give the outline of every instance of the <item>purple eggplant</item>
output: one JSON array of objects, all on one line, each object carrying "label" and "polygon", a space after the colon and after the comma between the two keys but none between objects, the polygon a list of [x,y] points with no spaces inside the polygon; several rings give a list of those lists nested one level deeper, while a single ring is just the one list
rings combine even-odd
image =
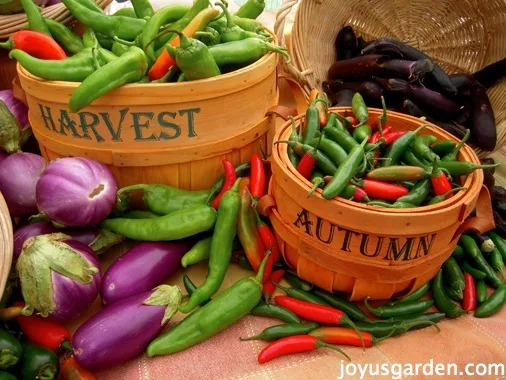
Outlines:
[{"label": "purple eggplant", "polygon": [[338,91],[335,95],[331,95],[327,94],[332,99],[333,103],[334,106],[347,107],[353,106],[352,105],[352,99],[355,93],[354,91],[347,89],[343,89],[345,90]]},{"label": "purple eggplant", "polygon": [[139,293],[147,291],[160,284],[179,269],[181,259],[184,255],[193,245],[188,239],[183,241],[167,242],[144,242],[137,245],[131,249],[114,262],[104,274],[101,289],[101,294],[102,300],[105,305],[109,305]]},{"label": "purple eggplant", "polygon": [[481,85],[477,84],[471,89],[472,121],[470,127],[472,132],[473,138],[479,148],[486,151],[493,151],[497,142],[497,136],[494,112],[491,105],[490,100],[487,94],[486,88]]},{"label": "purple eggplant", "polygon": [[29,238],[41,235],[49,234],[57,232],[57,229],[49,222],[36,222],[38,223],[29,224],[22,227],[17,230],[14,234],[14,244],[13,257],[14,261],[16,261],[22,250],[24,242]]},{"label": "purple eggplant", "polygon": [[332,80],[327,82],[323,82],[322,85],[326,93],[334,94],[340,91],[345,89],[350,90],[354,92],[358,92],[365,97],[376,100],[380,100],[383,93],[383,87],[378,83],[373,81],[353,82],[344,82],[340,80]]},{"label": "purple eggplant", "polygon": [[443,120],[450,120],[459,112],[460,108],[458,104],[453,100],[446,97],[440,93],[416,84],[412,84],[400,79],[384,79],[376,77],[372,78],[382,84],[385,89],[390,92],[400,94],[415,102],[426,112]]},{"label": "purple eggplant", "polygon": [[506,58],[501,60],[487,66],[477,72],[473,74],[473,77],[483,86],[488,89],[495,85],[498,81],[506,76]]},{"label": "purple eggplant", "polygon": [[340,30],[337,36],[334,44],[337,60],[345,60],[354,57],[359,53],[357,39],[354,31],[351,26],[346,26]]},{"label": "purple eggplant", "polygon": [[104,308],[81,325],[74,335],[72,341],[74,355],[79,364],[86,368],[94,370],[115,366],[135,357],[143,352],[148,345],[161,331],[164,325],[177,310],[181,299],[181,294],[179,288],[175,286],[162,285],[155,289],[135,295],[131,297]]},{"label": "purple eggplant", "polygon": [[361,37],[361,36],[357,38],[358,52],[357,56],[358,55],[360,55],[363,49],[364,49],[372,43],[372,41],[365,41],[363,37]]},{"label": "purple eggplant", "polygon": [[408,79],[414,81],[420,81],[426,75],[432,71],[434,67],[432,61],[427,59],[416,61],[412,61],[397,59],[392,59],[386,56],[378,55],[366,55],[335,62],[330,68],[328,72],[328,80],[338,79],[349,80],[368,79],[372,76],[389,77],[396,77]]},{"label": "purple eggplant", "polygon": [[[404,59],[416,61],[426,59],[431,60],[429,56],[413,47],[390,38],[380,38],[372,43],[364,49],[362,51],[363,56],[364,55],[373,53],[391,55],[395,57],[400,57]],[[446,73],[442,69],[440,66],[433,62],[434,67],[431,73],[431,76],[441,89],[444,92],[451,95],[457,95],[457,90]]]},{"label": "purple eggplant", "polygon": [[25,311],[29,314],[36,311],[44,317],[49,317],[54,320],[63,323],[71,321],[81,315],[93,302],[99,293],[101,278],[99,261],[92,249],[82,243],[67,238],[70,236],[60,233],[41,235],[27,239],[24,244],[16,265],[16,269],[20,280],[22,293],[26,304]]}]

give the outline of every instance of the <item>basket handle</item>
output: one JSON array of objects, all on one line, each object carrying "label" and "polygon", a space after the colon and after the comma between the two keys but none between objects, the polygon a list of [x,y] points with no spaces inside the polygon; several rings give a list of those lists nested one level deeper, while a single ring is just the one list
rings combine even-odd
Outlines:
[{"label": "basket handle", "polygon": [[[285,32],[284,33],[285,28],[286,18],[293,8],[298,2],[298,0],[284,0],[283,6],[277,11],[274,27],[274,32],[278,40],[279,46],[286,48],[287,46]],[[308,95],[310,91],[310,86],[306,76],[312,73],[312,69],[300,71],[291,63],[287,63],[286,61],[283,61],[283,65],[285,70],[289,74],[299,83],[303,86]],[[315,0],[320,4],[323,0]]]},{"label": "basket handle", "polygon": [[19,82],[19,77],[17,76],[13,79],[12,84],[13,97],[17,99],[23,103],[28,106],[26,95],[25,91],[24,91]]},{"label": "basket handle", "polygon": [[469,230],[473,230],[481,234],[485,233],[495,228],[494,218],[489,191],[485,185],[482,185],[481,189],[476,202],[476,217],[467,218],[460,226],[454,234],[452,241],[459,239],[460,235]]}]

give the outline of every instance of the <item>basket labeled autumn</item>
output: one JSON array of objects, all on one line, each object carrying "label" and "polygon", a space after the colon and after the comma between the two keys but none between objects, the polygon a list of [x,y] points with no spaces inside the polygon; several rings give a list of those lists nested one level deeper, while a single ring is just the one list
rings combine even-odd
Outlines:
[{"label": "basket labeled autumn", "polygon": [[[70,156],[90,157],[109,165],[121,186],[143,183],[163,183],[185,189],[199,190],[209,188],[221,173],[223,158],[238,165],[253,153],[269,146],[274,128],[274,119],[265,115],[279,101],[276,78],[277,52],[289,59],[285,50],[277,46],[274,36],[255,20],[256,14],[231,15],[223,4],[210,8],[208,0],[196,0],[192,7],[178,4],[166,6],[155,13],[145,8],[150,20],[125,16],[108,17],[90,10],[75,0],[63,0],[66,5],[79,21],[89,27],[83,36],[84,48],[76,54],[63,59],[40,60],[19,48],[10,52],[19,63],[18,72],[30,111],[29,118],[43,155],[48,159]],[[162,25],[172,25],[162,30]],[[134,46],[134,38],[140,47]]]},{"label": "basket labeled autumn", "polygon": [[[382,110],[370,109],[368,117],[371,127],[377,124],[376,120],[383,120],[383,138],[362,120],[366,133],[360,137],[360,125],[346,129],[346,115],[353,115],[351,108],[332,108],[327,124],[315,122],[317,102],[310,105],[305,115],[285,124],[276,134],[272,158],[272,177],[269,188],[269,195],[261,206],[269,216],[281,245],[284,258],[300,277],[326,290],[349,293],[351,301],[370,297],[374,299],[389,299],[393,294],[413,291],[434,277],[444,261],[450,256],[456,246],[461,233],[469,229],[485,231],[494,227],[488,190],[483,186],[483,171],[475,169],[480,167],[480,161],[472,149],[441,129],[416,118],[389,111],[386,119],[382,119]],[[413,145],[424,141],[426,152],[438,151],[437,161],[418,166],[406,156],[406,151],[414,161],[421,150]],[[301,123],[305,129],[300,135],[303,143],[294,142],[299,138],[294,131]],[[443,159],[447,154],[456,157],[455,162]],[[376,134],[379,144],[373,143]],[[361,168],[368,160],[367,169]],[[476,215],[469,218],[474,209]],[[395,152],[402,148],[405,152]]]}]

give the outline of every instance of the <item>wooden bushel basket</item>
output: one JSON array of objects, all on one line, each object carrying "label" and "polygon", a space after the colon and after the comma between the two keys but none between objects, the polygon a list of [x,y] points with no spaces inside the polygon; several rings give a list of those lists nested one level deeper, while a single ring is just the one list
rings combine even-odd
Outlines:
[{"label": "wooden bushel basket", "polygon": [[9,275],[12,261],[13,249],[13,231],[10,214],[2,194],[0,192],[0,295],[3,294]]},{"label": "wooden bushel basket", "polygon": [[[339,31],[343,27],[349,25],[368,42],[381,37],[394,38],[409,44],[428,54],[432,58],[448,73],[473,73],[488,65],[506,57],[506,0],[447,0],[443,1],[421,0],[284,0],[284,5],[278,12],[275,28],[275,32],[281,45],[285,44],[284,33],[285,18],[293,7],[298,4],[289,46],[292,63],[284,66],[286,70],[300,83],[307,97],[313,88],[322,89],[322,82],[326,80],[329,67],[335,62],[334,42]],[[496,151],[506,143],[506,77],[488,91],[496,118],[497,134]],[[480,157],[487,156],[491,152],[477,151]]]},{"label": "wooden bushel basket", "polygon": [[[453,251],[462,232],[471,229],[483,232],[493,229],[494,225],[489,193],[483,183],[483,171],[479,170],[459,180],[466,189],[440,204],[412,209],[388,209],[373,207],[339,198],[328,200],[322,199],[320,189],[311,197],[306,196],[313,185],[301,176],[291,164],[288,157],[286,144],[275,144],[271,161],[272,177],[266,203],[272,202],[272,207],[268,213],[280,243],[282,254],[289,265],[295,269],[300,277],[326,290],[350,293],[350,300],[359,300],[369,296],[373,299],[387,299],[397,293],[409,293],[430,280]],[[420,119],[389,111],[389,124],[396,130],[414,130],[423,123]],[[479,164],[479,159],[471,148],[465,144],[458,159]],[[440,139],[456,139],[438,127],[434,126],[423,130],[419,134],[431,134]],[[287,123],[276,133],[275,140],[288,140],[291,131],[291,123]],[[381,115],[381,110],[371,109],[370,115]],[[352,111],[346,108],[334,108],[336,112]],[[476,206],[476,217],[468,217]]]},{"label": "wooden bushel basket", "polygon": [[267,115],[269,110],[278,104],[277,69],[277,54],[269,53],[258,61],[242,69],[210,79],[178,83],[156,84],[129,84],[106,94],[78,113],[72,115],[68,111],[69,98],[80,83],[45,81],[32,75],[18,65],[21,88],[25,91],[29,110],[29,119],[43,155],[48,160],[66,156],[78,156],[92,158],[109,165],[121,187],[139,183],[157,183],[170,185],[185,189],[197,190],[209,188],[223,171],[222,160],[226,158],[235,164],[248,161],[253,152],[260,152],[261,146],[267,151],[273,138],[275,118]]}]

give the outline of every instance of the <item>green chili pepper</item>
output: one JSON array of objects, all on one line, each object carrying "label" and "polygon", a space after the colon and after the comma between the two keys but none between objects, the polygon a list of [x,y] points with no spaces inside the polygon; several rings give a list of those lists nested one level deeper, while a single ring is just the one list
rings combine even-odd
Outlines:
[{"label": "green chili pepper", "polygon": [[500,252],[497,248],[494,248],[492,252],[491,252],[489,256],[490,264],[491,266],[500,277],[504,278],[504,272],[503,274],[504,268],[504,261]]},{"label": "green chili pepper", "polygon": [[462,266],[463,271],[472,275],[473,278],[477,280],[484,280],[486,277],[486,273],[477,269],[473,267],[466,261],[465,260]]},{"label": "green chili pepper", "polygon": [[337,117],[336,113],[332,112],[329,112],[327,119],[327,121],[324,127],[325,128],[329,127],[332,128],[338,128],[338,123],[342,125],[338,120]]},{"label": "green chili pepper", "polygon": [[253,271],[254,271],[254,269],[250,263],[247,257],[243,254],[242,254],[237,257],[238,259],[238,263],[240,267],[246,270]]},{"label": "green chili pepper", "polygon": [[420,135],[422,136],[417,136],[414,140],[411,145],[413,153],[421,160],[428,160],[430,163],[439,158],[431,149],[430,146],[438,139],[432,135]]},{"label": "green chili pepper", "polygon": [[441,195],[435,196],[428,202],[428,205],[433,205],[441,202],[447,199],[447,198],[449,194],[463,190],[464,190],[468,189],[464,187],[456,187],[458,188],[454,188],[446,193]]},{"label": "green chili pepper", "polygon": [[[94,60],[93,48],[85,48],[73,56],[63,60],[44,60],[35,58],[23,51],[15,49],[10,52],[9,57],[16,59],[27,71],[36,76],[46,80],[82,82],[96,71]],[[106,49],[99,49],[95,57],[102,66],[108,63],[101,51]]]},{"label": "green chili pepper", "polygon": [[450,175],[454,177],[468,175],[478,169],[485,169],[492,168],[496,167],[500,165],[499,163],[491,165],[478,165],[471,162],[461,161],[439,161],[438,163],[439,167],[446,170]]},{"label": "green chili pepper", "polygon": [[[410,321],[414,320],[423,321],[430,321],[436,323],[440,321],[446,316],[444,313],[440,312],[428,312],[430,313],[426,313],[416,316],[401,316],[395,317],[391,319],[392,322],[399,321]],[[381,322],[385,322],[387,321],[383,321]],[[412,329],[415,330],[416,328]]]},{"label": "green chili pepper", "polygon": [[442,161],[456,161],[458,157],[458,155],[460,151],[470,137],[470,131],[468,128],[465,135],[462,139],[460,143],[449,153],[445,155],[442,159]]},{"label": "green chili pepper", "polygon": [[423,168],[416,166],[412,166],[394,165],[396,166],[391,166],[379,168],[374,169],[367,173],[367,178],[382,181],[388,182],[411,181],[418,181],[427,178],[427,174]]},{"label": "green chili pepper", "polygon": [[459,294],[460,300],[462,297],[463,291],[465,287],[465,283],[463,274],[458,264],[454,258],[450,257],[447,261],[444,262],[443,267],[443,272],[446,282],[449,286],[452,289]]},{"label": "green chili pepper", "polygon": [[27,344],[23,344],[23,355],[20,373],[22,379],[41,379],[48,380],[55,379],[58,374],[59,368],[58,358],[55,353],[42,347],[25,343]]},{"label": "green chili pepper", "polygon": [[100,45],[101,46],[106,49],[112,49],[112,44],[113,46],[114,41],[111,37],[104,35],[105,34],[95,32],[95,35]]},{"label": "green chili pepper", "polygon": [[[287,150],[288,156],[290,161],[294,168],[297,168],[300,159],[299,155],[295,152],[292,146],[288,145]],[[292,124],[292,131],[289,140],[290,141],[295,143],[298,142],[300,143],[299,139],[299,135],[297,129],[295,120],[292,116],[291,118]]]},{"label": "green chili pepper", "polygon": [[333,161],[325,154],[319,150],[315,150],[313,146],[293,141],[278,140],[274,144],[282,143],[286,143],[293,148],[293,149],[301,158],[306,152],[310,152],[316,160],[316,165],[321,169],[324,174],[329,175],[334,174],[337,168]]},{"label": "green chili pepper", "polygon": [[261,15],[265,8],[265,0],[249,0],[245,3],[236,11],[235,16],[251,19],[255,19]]},{"label": "green chili pepper", "polygon": [[17,377],[10,373],[2,371],[0,371],[0,380],[17,380]]},{"label": "green chili pepper", "polygon": [[501,254],[504,262],[505,261],[506,263],[506,243],[496,232],[492,231],[488,232],[488,235],[495,245]]},{"label": "green chili pepper", "polygon": [[96,48],[100,46],[100,44],[94,31],[90,28],[88,28],[83,34],[82,41],[84,48]]},{"label": "green chili pepper", "polygon": [[[217,180],[210,190],[209,191],[209,195],[206,200],[205,204],[210,204],[211,202],[216,196],[220,191],[223,186],[224,182],[224,175],[222,174]],[[241,177],[248,173],[250,169],[250,164],[251,163],[247,162],[246,163],[242,163],[235,167],[235,171],[236,175],[237,178]]]},{"label": "green chili pepper", "polygon": [[506,303],[506,286],[502,285],[496,289],[492,295],[475,310],[474,316],[478,318],[483,318],[491,316],[499,312]]},{"label": "green chili pepper", "polygon": [[215,4],[223,9],[223,13],[226,19],[226,24],[225,28],[221,28],[220,33],[220,37],[222,42],[229,42],[243,40],[249,38],[256,38],[265,39],[264,37],[257,34],[253,32],[246,31],[239,26],[234,23],[234,20],[227,8],[223,3],[219,2],[215,3]]},{"label": "green chili pepper", "polygon": [[203,239],[198,242],[185,254],[181,260],[181,265],[185,268],[189,266],[193,265],[199,262],[209,259],[210,255],[211,248],[212,236],[207,238]]},{"label": "green chili pepper", "polygon": [[[359,123],[356,127],[357,128],[367,123],[369,116],[368,109],[363,98],[359,92],[355,93],[352,99],[352,108],[353,112]],[[360,142],[363,140],[356,140]]]},{"label": "green chili pepper", "polygon": [[312,285],[305,281],[301,279],[296,275],[290,271],[286,271],[284,275],[284,279],[291,285],[296,288],[304,291],[307,292],[311,291],[313,289],[313,285]]},{"label": "green chili pepper", "polygon": [[147,21],[143,19],[136,19],[123,16],[108,16],[93,11],[89,9],[76,0],[62,0],[62,1],[75,18],[83,24],[94,30],[110,37],[111,38],[117,37],[125,40],[132,41],[141,33]]},{"label": "green chili pepper", "polygon": [[142,19],[148,18],[152,18],[155,14],[154,10],[149,1],[150,0],[130,0],[137,18]]},{"label": "green chili pepper", "polygon": [[323,175],[324,174],[317,170],[314,170],[311,176],[311,183],[313,184],[313,188],[311,190],[308,194],[308,198],[311,197],[318,188],[323,188],[325,181]]},{"label": "green chili pepper", "polygon": [[459,245],[457,245],[452,254],[452,258],[453,257],[457,260],[465,259],[464,258],[464,252],[463,248]]},{"label": "green chili pepper", "polygon": [[284,287],[278,284],[275,284],[276,287],[284,291],[288,296],[304,301],[316,304],[324,305],[328,306],[329,304],[325,301],[319,297],[315,295],[300,289],[294,288],[290,288]]},{"label": "green chili pepper", "polygon": [[416,184],[411,191],[406,195],[399,198],[396,202],[402,202],[412,204],[418,206],[422,204],[425,200],[429,194],[430,190],[430,179],[423,179]]},{"label": "green chili pepper", "polygon": [[372,200],[374,201],[370,201],[366,204],[373,206],[383,207],[388,208],[415,208],[418,206],[413,204],[405,202],[396,201],[395,203],[391,204],[385,201],[377,200]]},{"label": "green chili pepper", "polygon": [[239,338],[243,341],[256,340],[272,341],[286,337],[296,335],[304,335],[309,333],[319,327],[318,323],[313,322],[304,324],[296,323],[290,323],[272,326],[267,328],[257,335],[245,338]]},{"label": "green chili pepper", "polygon": [[287,323],[301,323],[300,319],[296,314],[289,310],[278,305],[274,304],[267,303],[261,302],[249,313],[256,316],[273,318],[281,320]]},{"label": "green chili pepper", "polygon": [[134,219],[149,219],[156,218],[162,216],[162,215],[154,213],[150,211],[138,210],[130,210],[130,211],[123,213],[123,214],[119,216],[123,218]]},{"label": "green chili pepper", "polygon": [[436,315],[428,317],[423,314],[419,317],[415,317],[408,319],[389,322],[388,321],[374,322],[357,322],[356,326],[359,331],[371,333],[375,338],[382,338],[388,336],[397,336],[406,333],[411,330],[432,326],[439,330],[439,328],[436,323],[444,318],[444,313],[431,313]]},{"label": "green chili pepper", "polygon": [[74,113],[79,111],[90,104],[91,102],[114,89],[123,86],[124,84],[131,83],[138,81],[145,75],[148,67],[148,63],[144,53],[139,47],[131,46],[129,51],[116,59],[113,64],[103,66],[89,76],[75,89],[70,98],[69,105],[70,112]]},{"label": "green chili pepper", "polygon": [[430,282],[428,282],[410,294],[404,297],[388,303],[390,305],[396,305],[414,302],[418,301],[427,294],[430,289]]},{"label": "green chili pepper", "polygon": [[372,128],[368,125],[364,124],[354,129],[353,133],[353,137],[356,141],[360,143],[364,140],[368,140],[372,134]]},{"label": "green chili pepper", "polygon": [[426,171],[425,172],[429,173],[432,171],[432,167],[430,165],[423,161],[418,159],[412,151],[413,150],[407,149],[404,154],[403,153],[402,159],[404,163],[410,166],[417,166],[422,168]]},{"label": "green chili pepper", "polygon": [[26,15],[28,23],[29,29],[33,31],[42,33],[50,37],[52,36],[50,31],[41,13],[41,9],[31,0],[20,0],[22,6]]},{"label": "green chili pepper", "polygon": [[159,185],[139,184],[121,188],[118,192],[118,199],[134,191],[142,190],[142,200],[147,209],[155,213],[162,215],[166,215],[178,210],[186,208],[205,204],[209,196],[209,190],[193,191],[182,190],[175,187],[164,185]]},{"label": "green chili pepper", "polygon": [[400,181],[402,182],[398,182],[398,184],[409,189],[410,190],[412,190],[418,182],[412,181]]},{"label": "green chili pepper", "polygon": [[483,272],[487,275],[486,281],[491,285],[496,288],[503,285],[502,281],[492,267],[487,263],[475,241],[472,237],[466,235],[462,235],[459,240],[459,245],[461,245],[467,257],[469,257],[476,268]]},{"label": "green chili pepper", "polygon": [[[155,46],[154,40],[159,32],[160,28],[164,25],[174,22],[181,18],[189,11],[188,7],[181,5],[170,5],[163,8],[151,17],[147,22],[142,31],[140,43],[142,48],[143,48],[151,62],[156,61]],[[170,25],[170,29],[174,29],[180,32],[186,25],[182,24],[179,28]]]},{"label": "green chili pepper", "polygon": [[450,140],[443,140],[431,146],[432,149],[438,156],[442,157],[450,153],[457,145],[456,141]]},{"label": "green chili pepper", "polygon": [[267,254],[263,260],[258,273],[255,277],[243,278],[222,292],[210,302],[189,315],[182,321],[163,334],[158,337],[150,343],[147,349],[147,353],[149,357],[174,353],[184,350],[201,342],[222,331],[252,311],[262,298],[262,281],[266,264],[270,254]]},{"label": "green chili pepper", "polygon": [[[360,321],[364,322],[366,321],[370,321],[361,309],[351,302],[334,294],[329,293],[323,290],[316,288],[310,291],[320,298],[325,301],[330,305],[344,312],[351,319],[355,321]],[[284,275],[286,276],[287,271]]]},{"label": "green chili pepper", "polygon": [[484,280],[476,280],[475,283],[477,298],[478,303],[482,304],[483,303],[487,300],[487,290],[486,285]]},{"label": "green chili pepper", "polygon": [[238,179],[232,188],[225,193],[220,202],[216,223],[211,243],[209,261],[209,270],[204,284],[197,289],[191,297],[188,303],[179,308],[180,312],[187,313],[191,311],[213,295],[220,287],[226,274],[232,255],[233,243],[236,236],[237,222],[240,206],[240,197],[238,191],[238,187],[241,179]]},{"label": "green chili pepper", "polygon": [[432,294],[436,305],[438,309],[445,313],[449,318],[457,318],[465,314],[465,311],[457,304],[452,301],[444,291],[443,282],[443,273],[441,269],[438,272],[438,273],[431,283]]},{"label": "green chili pepper", "polygon": [[23,350],[21,345],[16,338],[7,332],[8,331],[0,327],[0,369],[3,370],[10,368],[14,366],[19,362],[23,355]]},{"label": "green chili pepper", "polygon": [[427,309],[433,305],[434,301],[432,300],[414,301],[391,305],[387,304],[376,308],[372,308],[369,304],[366,298],[364,302],[366,307],[371,313],[380,318],[384,319],[394,317],[401,315],[405,316],[408,315],[415,315],[423,313]]},{"label": "green chili pepper", "polygon": [[458,302],[460,302],[462,299],[463,301],[463,293],[461,292],[456,291],[448,286],[444,285],[444,291],[447,296],[452,300]]},{"label": "green chili pepper", "polygon": [[44,18],[45,23],[46,23],[53,38],[67,51],[72,54],[76,54],[84,48],[83,42],[80,37],[68,28],[63,24],[48,18]]},{"label": "green chili pepper", "polygon": [[[205,44],[208,47],[217,45],[221,43],[221,38],[219,32],[214,29],[210,27],[206,27],[204,31],[200,31],[196,33],[195,32],[195,37]],[[216,62],[216,57],[213,56],[215,59]],[[219,66],[218,62],[217,63]]]},{"label": "green chili pepper", "polygon": [[134,240],[149,241],[163,241],[178,240],[210,230],[214,226],[217,216],[216,212],[212,207],[201,205],[186,209],[182,209],[161,217],[150,219],[143,219],[139,220],[119,218],[111,219],[107,219],[101,223],[101,227],[120,235]]},{"label": "green chili pepper", "polygon": [[353,148],[360,145],[349,133],[346,129],[332,128],[324,128],[324,135],[330,139],[338,143],[346,152],[350,153]]},{"label": "green chili pepper", "polygon": [[[190,296],[194,293],[197,289],[196,285],[194,284],[188,276],[187,274],[184,274],[183,279],[183,283],[186,290]],[[205,305],[211,301],[211,299],[207,299],[202,302],[201,305]]]},{"label": "green chili pepper", "polygon": [[184,74],[187,80],[191,81],[192,80],[204,79],[220,75],[220,71],[212,55],[206,45],[195,39],[186,37],[184,34],[173,30],[180,38],[181,42],[179,46],[176,49],[176,56],[175,58],[178,66]]},{"label": "green chili pepper", "polygon": [[123,16],[133,18],[137,18],[137,15],[133,7],[127,7],[126,8],[122,8],[117,11],[112,15],[117,16]]},{"label": "green chili pepper", "polygon": [[309,144],[315,137],[320,128],[319,117],[319,112],[316,106],[316,102],[325,101],[322,99],[317,99],[317,101],[308,106],[305,116],[305,127],[303,131],[302,144]]},{"label": "green chili pepper", "polygon": [[403,135],[391,144],[388,148],[384,156],[387,160],[382,161],[381,164],[382,167],[396,165],[401,157],[406,151],[407,149],[415,139],[417,137],[417,133],[431,124],[427,124],[421,126],[414,131],[409,131]]},{"label": "green chili pepper", "polygon": [[342,198],[349,200],[353,199],[357,189],[357,186],[353,185],[347,185],[340,195],[338,195]]},{"label": "green chili pepper", "polygon": [[[265,30],[264,26],[261,22],[254,20],[233,15],[232,19],[235,24],[240,27],[246,31],[260,33]],[[225,17],[220,17],[220,18],[210,23],[209,22],[209,26],[217,30],[220,34],[227,26],[227,21]]]},{"label": "green chili pepper", "polygon": [[129,47],[120,43],[116,41],[115,43],[114,41],[112,48],[112,52],[119,57],[120,56],[121,56],[127,52],[129,51]]},{"label": "green chili pepper", "polygon": [[318,148],[320,150],[325,154],[332,160],[335,165],[338,165],[345,161],[348,155],[347,153],[339,144],[332,140],[322,137],[321,141],[317,138],[312,139],[308,144],[314,147],[319,143]]},{"label": "green chili pepper", "polygon": [[368,140],[364,140],[361,145],[354,147],[350,152],[348,158],[344,162],[340,164],[331,181],[324,189],[322,195],[326,199],[331,199],[339,196],[355,173],[358,167],[363,160],[365,155],[364,151],[364,147]]}]

